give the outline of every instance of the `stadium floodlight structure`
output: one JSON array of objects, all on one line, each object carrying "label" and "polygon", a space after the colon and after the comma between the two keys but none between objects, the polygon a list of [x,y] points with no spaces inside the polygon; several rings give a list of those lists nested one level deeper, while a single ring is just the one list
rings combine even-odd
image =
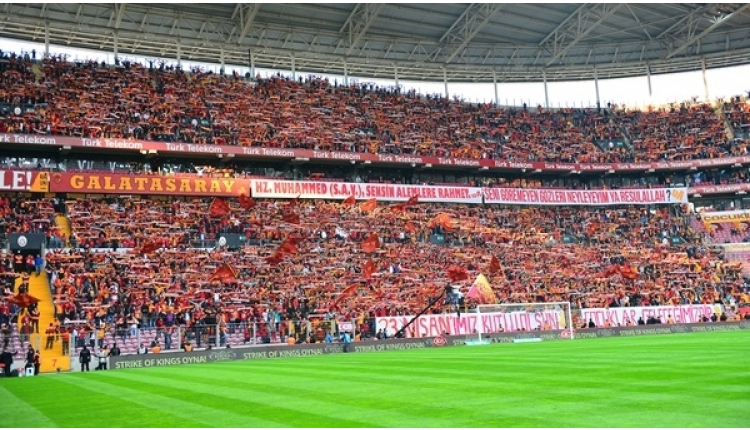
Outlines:
[{"label": "stadium floodlight structure", "polygon": [[570,302],[550,302],[548,303],[511,303],[479,305],[468,312],[478,314],[477,318],[473,319],[474,323],[473,330],[466,334],[466,345],[478,345],[490,343],[490,334],[501,332],[516,332],[523,331],[532,333],[547,331],[561,331],[561,339],[574,339],[574,326]]}]

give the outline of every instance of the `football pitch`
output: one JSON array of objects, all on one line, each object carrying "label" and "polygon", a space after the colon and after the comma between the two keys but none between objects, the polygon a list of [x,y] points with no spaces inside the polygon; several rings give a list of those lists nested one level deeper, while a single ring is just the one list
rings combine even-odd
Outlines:
[{"label": "football pitch", "polygon": [[376,353],[337,354],[306,357],[52,375],[29,378],[0,379],[0,427],[464,427],[747,427],[750,422],[750,330],[730,332],[683,334],[437,348]]}]

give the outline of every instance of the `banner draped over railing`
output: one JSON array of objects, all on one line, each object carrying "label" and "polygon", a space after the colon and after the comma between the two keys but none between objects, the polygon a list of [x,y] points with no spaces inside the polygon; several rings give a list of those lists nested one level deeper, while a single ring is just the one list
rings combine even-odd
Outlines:
[{"label": "banner draped over railing", "polygon": [[609,190],[590,190],[491,188],[470,187],[457,185],[418,185],[355,183],[316,181],[292,181],[268,179],[219,178],[205,178],[194,176],[173,176],[137,175],[91,172],[75,173],[53,173],[50,183],[50,192],[161,195],[184,195],[238,197],[250,193],[256,198],[313,199],[344,200],[352,196],[357,200],[399,201],[404,202],[416,196],[419,202],[435,202],[477,204],[481,203],[519,205],[588,205],[593,206],[618,205],[669,204],[688,203],[686,188],[629,189]]}]

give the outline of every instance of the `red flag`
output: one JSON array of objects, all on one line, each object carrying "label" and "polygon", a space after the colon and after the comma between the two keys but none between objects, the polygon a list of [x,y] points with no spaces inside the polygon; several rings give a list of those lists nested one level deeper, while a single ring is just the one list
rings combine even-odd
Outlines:
[{"label": "red flag", "polygon": [[452,280],[451,281],[455,282],[463,280],[468,279],[468,274],[467,270],[463,268],[456,265],[451,265],[448,269],[447,277]]},{"label": "red flag", "polygon": [[153,240],[147,240],[147,241],[143,243],[140,249],[140,253],[143,254],[149,254],[154,252],[159,249],[162,245]]},{"label": "red flag", "polygon": [[346,298],[350,296],[356,291],[359,286],[357,285],[351,285],[343,290],[339,296],[334,302],[332,306],[332,307],[336,307],[338,304],[340,302]]},{"label": "red flag", "polygon": [[246,210],[253,208],[256,204],[253,198],[250,197],[243,194],[242,193],[239,197],[239,203],[242,208]]},{"label": "red flag", "polygon": [[354,195],[352,195],[348,197],[342,202],[342,206],[353,206],[355,203],[356,205],[356,199]]},{"label": "red flag", "polygon": [[492,255],[492,256],[489,267],[489,273],[494,274],[498,272],[501,272],[501,274],[504,274],[503,268],[499,261],[495,255]]},{"label": "red flag", "polygon": [[299,199],[301,195],[299,195],[293,199],[287,204],[287,208],[290,209],[294,209],[297,205]]},{"label": "red flag", "polygon": [[283,254],[278,251],[271,255],[272,256],[265,257],[265,261],[269,264],[272,265],[276,265],[282,262],[284,257]]},{"label": "red flag", "polygon": [[363,212],[370,212],[374,210],[377,206],[377,201],[375,198],[371,198],[365,202],[360,205],[360,210]]},{"label": "red flag", "polygon": [[298,250],[295,243],[293,239],[288,238],[280,245],[277,251],[278,252],[284,254],[296,255],[298,252]]},{"label": "red flag", "polygon": [[392,213],[400,213],[404,212],[407,206],[406,203],[399,203],[392,205],[389,207]]},{"label": "red flag", "polygon": [[214,273],[209,280],[210,282],[219,281],[226,282],[224,281],[232,280],[236,279],[236,273],[234,269],[226,263],[224,263],[216,269]]},{"label": "red flag", "polygon": [[419,199],[418,196],[413,196],[409,198],[406,203],[406,206],[410,206],[415,205],[419,203]]},{"label": "red flag", "polygon": [[209,213],[211,217],[219,217],[224,216],[230,213],[230,209],[229,205],[225,200],[218,198],[214,198],[209,208]]},{"label": "red flag", "polygon": [[366,278],[370,278],[372,274],[376,271],[376,267],[374,262],[371,259],[366,262],[364,267],[363,269],[363,273]]},{"label": "red flag", "polygon": [[372,253],[376,251],[380,246],[380,240],[376,233],[372,233],[362,242],[362,251],[366,253]]},{"label": "red flag", "polygon": [[633,280],[638,279],[639,275],[638,271],[632,266],[626,265],[624,265],[619,268],[619,272],[621,276],[627,279]]},{"label": "red flag", "polygon": [[300,222],[300,218],[298,214],[291,212],[286,212],[288,213],[284,213],[283,217],[282,217],[285,222],[292,224],[299,224]]},{"label": "red flag", "polygon": [[21,293],[11,297],[7,300],[16,304],[22,308],[26,308],[40,301],[39,299],[26,293]]},{"label": "red flag", "polygon": [[418,230],[412,222],[407,222],[404,228],[406,232],[410,233],[414,233]]}]

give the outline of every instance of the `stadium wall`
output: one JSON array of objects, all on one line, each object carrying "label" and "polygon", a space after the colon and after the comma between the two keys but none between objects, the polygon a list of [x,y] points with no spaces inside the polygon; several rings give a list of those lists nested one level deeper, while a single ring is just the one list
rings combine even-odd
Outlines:
[{"label": "stadium wall", "polygon": [[[207,363],[226,361],[240,361],[309,356],[343,353],[343,344],[309,344],[289,346],[285,345],[269,345],[230,349],[217,349],[189,352],[181,352],[139,355],[125,355],[110,358],[110,369],[121,369],[159,367],[188,364]],[[728,331],[750,329],[750,321],[728,323],[654,325],[600,329],[582,329],[574,331],[576,338],[600,338],[668,334]],[[441,337],[357,342],[352,344],[353,352],[374,352],[430,348],[435,347],[464,345],[466,337],[456,336]],[[493,343],[512,343],[517,340],[535,338],[546,340],[560,340],[569,338],[569,331],[499,333],[487,334],[486,338]]]}]

